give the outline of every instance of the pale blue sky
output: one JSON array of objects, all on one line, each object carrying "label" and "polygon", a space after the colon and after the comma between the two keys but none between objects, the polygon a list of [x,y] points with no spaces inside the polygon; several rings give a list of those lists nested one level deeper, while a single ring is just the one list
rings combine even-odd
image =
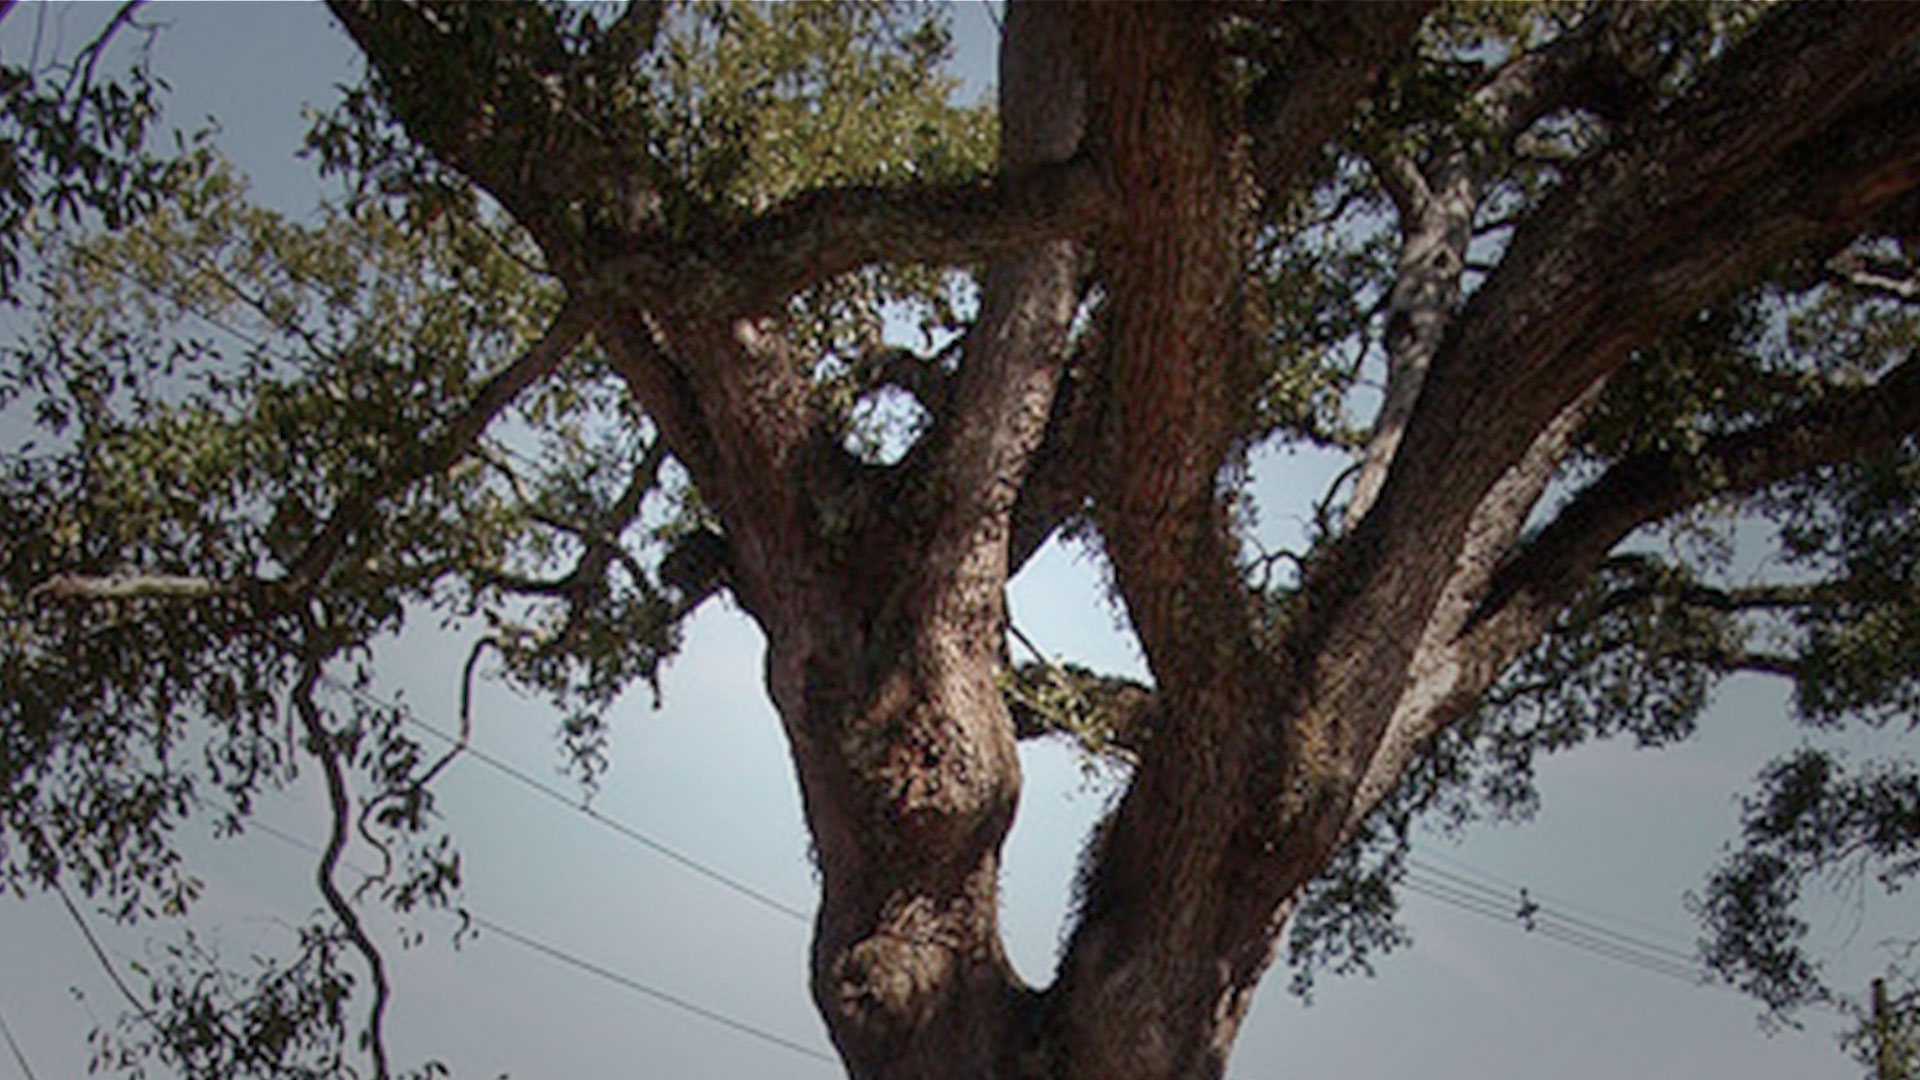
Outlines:
[{"label": "pale blue sky", "polygon": [[[1285,970],[1271,974],[1240,1039],[1231,1075],[1242,1080],[1315,1076],[1449,1080],[1509,1075],[1591,1080],[1727,1075],[1762,1080],[1855,1076],[1824,1023],[1770,1038],[1757,1029],[1750,1000],[1659,977],[1413,895],[1406,906],[1417,946],[1383,961],[1379,977],[1324,980],[1310,1009],[1285,994]],[[810,1047],[828,1047],[806,992],[807,927],[690,873],[468,760],[448,772],[441,797],[465,852],[468,906],[481,915],[628,976]],[[1541,820],[1526,828],[1475,832],[1459,845],[1434,840],[1421,849],[1584,906],[1585,915],[1685,951],[1695,932],[1681,905],[1734,831],[1736,796],[1768,757],[1801,739],[1783,720],[1778,691],[1758,682],[1729,686],[1693,743],[1657,754],[1600,746],[1545,764]],[[396,995],[389,1028],[399,1064],[439,1055],[461,1076],[832,1077],[837,1070],[657,1003],[485,933],[454,951],[441,939],[408,951],[390,945]],[[711,604],[693,622],[684,652],[667,673],[662,711],[636,693],[617,710],[612,768],[595,807],[799,909],[812,910],[814,884],[787,753],[760,685],[761,639],[725,604]],[[350,46],[317,5],[156,4],[147,15],[173,24],[160,39],[156,68],[174,84],[168,119],[189,128],[217,116],[224,150],[253,178],[262,199],[299,211],[318,193],[309,165],[294,160],[303,101],[324,105],[356,69]],[[56,902],[0,903],[0,1011],[41,1080],[82,1074],[91,1017],[111,1018],[120,1006]],[[1025,746],[1026,794],[1009,848],[1005,889],[1008,947],[1030,981],[1048,978],[1081,837],[1108,797],[1061,747]],[[233,956],[284,945],[276,919],[297,920],[316,906],[309,856],[257,833],[235,842],[186,841],[210,888],[196,920]],[[1088,558],[1052,548],[1016,583],[1012,606],[1025,632],[1045,649],[1111,668],[1138,666]],[[413,632],[382,651],[381,694],[403,691],[424,715],[451,726],[463,642]],[[476,744],[542,779],[553,779],[553,718],[538,706],[486,685],[476,699]],[[1263,457],[1258,473],[1264,520],[1281,530],[1307,513],[1331,472],[1306,456]],[[955,8],[962,69],[977,86],[990,74],[993,25],[981,4]],[[1850,985],[1872,974],[1874,927],[1855,932],[1840,910],[1814,931],[1826,943],[1853,942],[1831,959]],[[323,834],[319,794],[302,788],[262,809],[263,820],[316,840]],[[25,4],[0,27],[0,51],[21,56],[39,12]],[[47,9],[48,33],[65,18],[69,48],[108,8]],[[106,933],[121,963],[144,954],[141,934]],[[0,1054],[0,1080],[20,1075],[11,1055]]]}]

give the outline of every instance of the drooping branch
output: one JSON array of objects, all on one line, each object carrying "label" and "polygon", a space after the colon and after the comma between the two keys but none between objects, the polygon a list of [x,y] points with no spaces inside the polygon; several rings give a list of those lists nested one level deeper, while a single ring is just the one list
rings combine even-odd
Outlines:
[{"label": "drooping branch", "polygon": [[341,891],[335,877],[351,828],[351,801],[335,738],[326,730],[313,696],[322,672],[321,660],[311,653],[302,660],[300,679],[292,691],[291,705],[304,730],[306,748],[321,765],[331,814],[331,830],[314,878],[326,904],[369,970],[373,990],[364,1042],[374,1064],[374,1080],[390,1080],[384,1021],[391,993],[383,955],[372,942],[356,912]]}]

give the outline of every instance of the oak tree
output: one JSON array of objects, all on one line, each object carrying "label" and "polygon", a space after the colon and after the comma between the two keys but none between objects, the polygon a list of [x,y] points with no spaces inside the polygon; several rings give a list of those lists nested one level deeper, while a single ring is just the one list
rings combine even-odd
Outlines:
[{"label": "oak tree", "polygon": [[[32,297],[39,327],[6,370],[0,401],[31,410],[47,445],[9,448],[0,489],[0,856],[12,887],[72,887],[132,918],[194,900],[169,830],[196,813],[242,828],[252,799],[304,756],[322,771],[335,820],[318,878],[327,906],[294,960],[248,979],[182,978],[145,1047],[194,1075],[306,1075],[365,1061],[384,1077],[385,970],[338,873],[350,837],[387,856],[376,892],[401,909],[452,902],[459,872],[430,812],[440,757],[351,689],[359,657],[412,612],[458,621],[504,677],[565,707],[567,743],[591,772],[608,703],[671,656],[680,619],[722,590],[766,635],[765,681],[793,755],[821,875],[811,988],[849,1074],[864,1078],[1219,1076],[1257,983],[1282,950],[1302,980],[1393,944],[1392,899],[1415,820],[1526,813],[1538,756],[1591,738],[1684,739],[1717,680],[1745,671],[1787,678],[1809,725],[1911,723],[1920,686],[1919,361],[1920,5],[1007,4],[994,107],[957,104],[938,10],[880,6],[330,4],[369,72],[309,136],[349,194],[316,224],[258,209],[210,150],[183,151],[132,228],[46,240]],[[1769,769],[1750,805],[1744,844],[1702,892],[1709,967],[1782,1011],[1829,993],[1801,947],[1800,895],[1833,868],[1869,868],[1891,889],[1920,866],[1920,776],[1898,760],[1858,768],[1811,750]],[[1020,795],[1016,739],[1064,731],[1125,764],[1127,789],[1087,852],[1076,917],[1053,985],[1023,985],[997,936],[999,855]],[[1010,649],[1003,589],[1045,543],[1067,535],[1098,550],[1152,675],[1147,686]],[[1251,541],[1250,455],[1288,443],[1351,456],[1306,550],[1268,554]],[[1761,574],[1734,560],[1734,534],[1771,552]]]}]

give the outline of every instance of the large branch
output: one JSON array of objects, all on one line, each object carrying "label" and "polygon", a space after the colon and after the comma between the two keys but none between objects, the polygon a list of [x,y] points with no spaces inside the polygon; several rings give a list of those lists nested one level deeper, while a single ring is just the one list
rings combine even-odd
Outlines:
[{"label": "large branch", "polygon": [[1349,529],[1373,506],[1387,475],[1432,364],[1453,321],[1480,199],[1481,179],[1474,174],[1474,161],[1488,151],[1503,152],[1545,114],[1593,97],[1612,81],[1595,73],[1619,65],[1604,63],[1611,51],[1627,49],[1621,24],[1638,25],[1624,9],[1600,6],[1572,30],[1499,66],[1470,96],[1471,137],[1445,146],[1427,162],[1396,146],[1375,146],[1368,153],[1376,176],[1395,207],[1401,239],[1394,284],[1388,296],[1386,331],[1387,387],[1343,516]]},{"label": "large branch", "polygon": [[1339,829],[1350,834],[1431,734],[1466,712],[1504,664],[1459,640],[1578,424],[1614,368],[1681,320],[1792,254],[1851,235],[1920,180],[1920,117],[1875,74],[1920,31],[1920,7],[1815,5],[1785,9],[1729,51],[1683,100],[1632,122],[1634,135],[1576,165],[1563,185],[1519,228],[1502,263],[1461,312],[1437,355],[1381,494],[1369,514],[1310,573],[1301,616],[1287,629],[1292,650],[1311,659],[1312,708],[1340,732],[1339,774],[1349,778]]},{"label": "large branch", "polygon": [[[1516,636],[1536,633],[1597,568],[1618,543],[1639,528],[1670,517],[1707,498],[1753,493],[1822,465],[1845,462],[1883,451],[1920,431],[1920,356],[1911,356],[1872,386],[1838,393],[1761,426],[1712,439],[1696,454],[1646,453],[1620,460],[1571,500],[1537,536],[1500,569],[1477,615],[1469,640],[1475,649],[1499,649]],[[1749,601],[1788,603],[1795,595],[1767,593]]]},{"label": "large branch", "polygon": [[1346,124],[1360,100],[1371,90],[1388,60],[1409,41],[1434,5],[1433,0],[1393,0],[1370,4],[1306,3],[1280,5],[1267,17],[1283,37],[1287,54],[1256,84],[1248,100],[1246,126],[1253,139],[1252,157],[1255,172],[1270,201],[1283,197],[1300,182],[1327,142]]},{"label": "large branch", "polygon": [[[1796,6],[1773,17],[1730,52],[1686,99],[1637,123],[1633,137],[1577,166],[1567,181],[1515,235],[1507,255],[1473,300],[1440,378],[1471,390],[1438,404],[1460,416],[1477,405],[1522,406],[1532,423],[1504,424],[1516,437],[1496,467],[1504,467],[1536,427],[1622,358],[1626,350],[1815,236],[1855,228],[1870,209],[1911,184],[1911,178],[1873,176],[1879,164],[1911,168],[1911,126],[1901,117],[1843,116],[1865,103],[1855,93],[1920,30],[1920,9],[1908,5]],[[1877,146],[1860,136],[1893,137],[1890,145]],[[1502,347],[1519,337],[1525,348]]]},{"label": "large branch", "polygon": [[1213,74],[1219,62],[1203,5],[1078,5],[1080,39],[1089,74],[1089,144],[1131,217],[1096,240],[1110,331],[1094,478],[1095,512],[1117,584],[1155,677],[1161,724],[1088,872],[1083,917],[1063,959],[1056,989],[1072,1076],[1211,1075],[1222,1063],[1206,1057],[1241,1014],[1264,962],[1267,928],[1280,897],[1269,888],[1277,844],[1252,855],[1239,845],[1275,839],[1265,825],[1285,811],[1263,791],[1264,777],[1284,785],[1292,748],[1283,727],[1270,722],[1284,688],[1257,642],[1217,477],[1242,429],[1254,379],[1241,308],[1254,208],[1252,172]]},{"label": "large branch", "polygon": [[[1018,166],[998,178],[965,183],[834,187],[808,191],[745,221],[716,226],[709,235],[694,234],[674,250],[692,252],[701,265],[725,270],[709,277],[715,294],[701,303],[718,310],[753,313],[777,310],[787,297],[834,276],[874,263],[958,266],[979,263],[1049,241],[1085,236],[1110,215],[1112,204],[1094,167],[1082,157]],[[671,251],[659,255],[644,251],[618,265],[652,287],[685,290],[688,281],[681,259]]]},{"label": "large branch", "polygon": [[1848,97],[1920,28],[1920,6],[1798,7],[1776,16],[1729,54],[1692,98],[1645,121],[1637,136],[1583,164],[1518,233],[1505,260],[1463,311],[1436,359],[1381,497],[1349,546],[1365,564],[1393,568],[1394,582],[1355,594],[1360,605],[1341,617],[1357,635],[1385,633],[1395,646],[1368,650],[1367,672],[1348,682],[1354,689],[1403,686],[1417,639],[1444,600],[1456,625],[1470,614],[1490,573],[1530,511],[1529,485],[1512,483],[1538,445],[1635,349],[1655,340],[1675,323],[1796,251],[1854,233],[1880,208],[1920,182],[1920,120],[1902,95],[1856,104]]},{"label": "large branch", "polygon": [[[982,277],[980,310],[964,339],[945,408],[919,450],[906,460],[908,489],[921,492],[916,602],[928,606],[919,616],[956,622],[976,648],[998,648],[1004,589],[1010,571],[1012,518],[1035,456],[1048,432],[1079,297],[1085,247],[1052,232],[1035,234],[1022,248],[991,261]],[[1099,172],[1079,151],[1086,119],[1086,84],[1075,56],[1070,14],[1059,5],[1017,4],[1008,8],[1000,60],[1001,169],[1043,172],[1063,161],[1083,176],[1081,187],[1099,192]]]},{"label": "large branch", "polygon": [[625,218],[647,203],[646,168],[630,147],[609,146],[568,100],[577,64],[560,41],[553,14],[533,4],[472,6],[329,0],[328,7],[364,54],[394,115],[421,146],[494,196],[541,245],[551,265],[573,275],[583,269],[583,228],[588,217]]}]

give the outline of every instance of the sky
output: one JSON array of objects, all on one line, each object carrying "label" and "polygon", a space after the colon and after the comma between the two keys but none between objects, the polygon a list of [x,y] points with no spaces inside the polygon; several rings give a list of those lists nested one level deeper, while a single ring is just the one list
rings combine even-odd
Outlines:
[{"label": "sky", "polygon": [[[401,950],[382,922],[396,992],[388,1027],[397,1064],[438,1056],[461,1078],[638,1075],[654,1077],[838,1076],[826,1036],[806,991],[808,923],[817,891],[789,758],[760,682],[762,639],[736,608],[711,602],[691,621],[684,650],[663,677],[664,706],[637,692],[616,708],[611,769],[588,817],[555,771],[554,716],[540,705],[483,682],[475,700],[475,745],[489,757],[562,794],[557,800],[470,755],[446,773],[440,801],[464,851],[465,903],[486,924],[453,948],[447,923],[428,920],[429,943]],[[1422,839],[1415,852],[1428,881],[1461,890],[1462,879],[1498,892],[1475,912],[1415,894],[1405,904],[1415,945],[1382,960],[1375,977],[1323,978],[1311,1007],[1286,994],[1285,968],[1271,972],[1241,1033],[1229,1075],[1237,1080],[1316,1076],[1450,1080],[1508,1075],[1597,1080],[1735,1075],[1754,1080],[1858,1076],[1818,1016],[1802,1031],[1764,1034],[1752,1000],[1605,958],[1527,930],[1509,914],[1521,888],[1590,923],[1686,954],[1697,932],[1684,905],[1737,827],[1738,797],[1767,759],[1800,743],[1776,686],[1745,680],[1728,684],[1691,743],[1658,753],[1601,745],[1548,761],[1542,769],[1543,810],[1533,824]],[[310,164],[296,159],[302,104],[325,106],[358,71],[351,45],[316,4],[157,4],[146,18],[166,23],[154,65],[173,85],[167,120],[189,130],[217,117],[220,147],[252,178],[261,200],[297,212],[311,207],[320,192]],[[118,1016],[119,1003],[62,906],[47,898],[0,899],[0,1014],[30,1072],[0,1052],[0,1080],[81,1076],[89,1028]],[[1083,836],[1114,793],[1059,744],[1023,745],[1024,799],[1005,855],[1004,918],[1009,952],[1029,982],[1049,980]],[[194,925],[233,959],[285,946],[286,927],[318,907],[310,854],[261,830],[219,842],[190,832],[182,842],[208,887]],[[1139,672],[1140,662],[1087,554],[1050,546],[1014,584],[1010,604],[1021,629],[1046,651],[1113,670]],[[452,728],[465,641],[413,629],[379,651],[377,695],[403,695],[424,718]],[[1813,933],[1838,981],[1861,988],[1883,960],[1872,944],[1916,913],[1908,907],[1862,915],[1841,903],[1816,918]],[[1256,490],[1276,542],[1297,528],[1333,474],[1326,460],[1277,452],[1259,459]],[[0,57],[22,58],[37,25],[49,44],[65,22],[68,52],[110,8],[23,5],[0,24]],[[985,4],[954,7],[960,70],[976,92],[991,79],[995,24]],[[315,844],[324,836],[323,801],[309,775],[259,812],[263,825]],[[93,919],[115,964],[151,959],[173,927],[122,931]],[[761,900],[691,870],[647,844],[663,845],[753,890]],[[524,943],[530,940],[594,966],[590,971]]]}]

